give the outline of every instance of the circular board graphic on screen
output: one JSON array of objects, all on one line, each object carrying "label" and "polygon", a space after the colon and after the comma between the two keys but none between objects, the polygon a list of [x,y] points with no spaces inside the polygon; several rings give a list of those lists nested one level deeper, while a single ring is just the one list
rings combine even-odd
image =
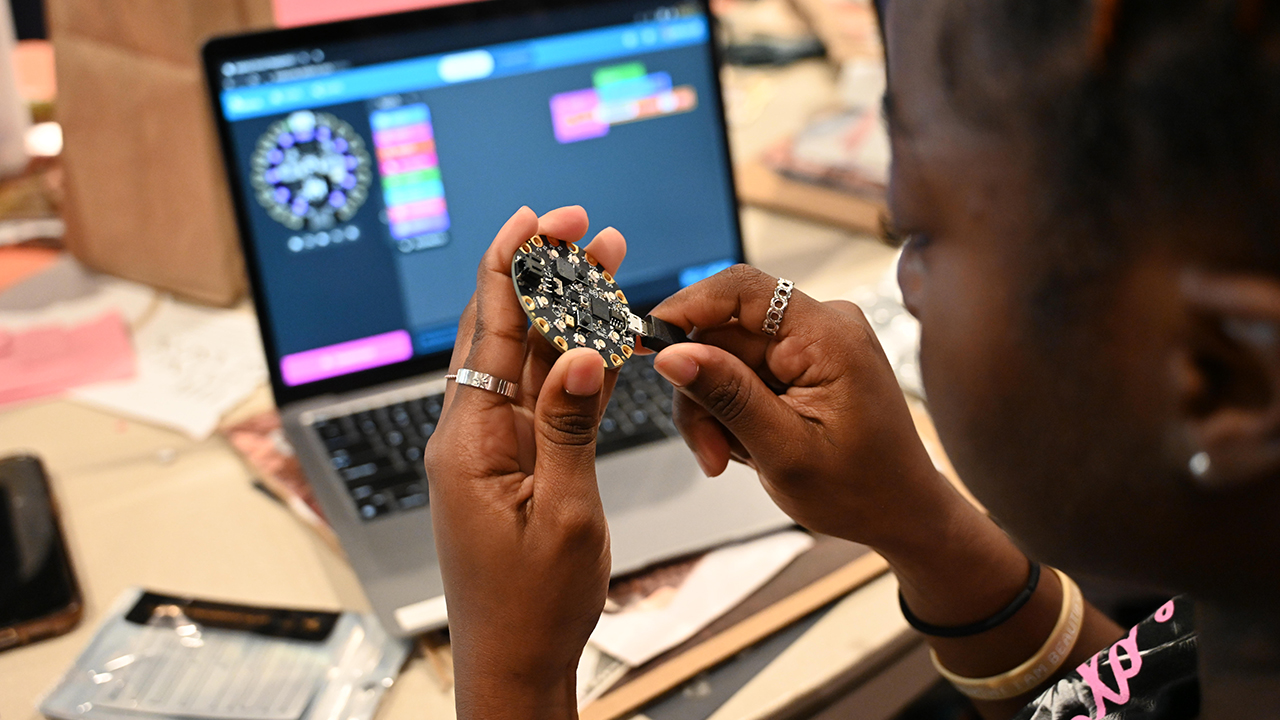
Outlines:
[{"label": "circular board graphic on screen", "polygon": [[304,110],[295,112],[271,125],[259,140],[251,159],[251,179],[258,200],[272,218],[293,230],[323,230],[350,219],[366,199],[371,178],[370,157],[363,140],[349,124],[331,114]]}]

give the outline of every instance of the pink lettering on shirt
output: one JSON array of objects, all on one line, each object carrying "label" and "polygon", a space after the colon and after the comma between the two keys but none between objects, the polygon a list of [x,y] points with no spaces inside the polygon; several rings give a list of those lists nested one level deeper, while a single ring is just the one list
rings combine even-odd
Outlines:
[{"label": "pink lettering on shirt", "polygon": [[[1109,652],[1109,664],[1116,681],[1117,689],[1113,691],[1099,676],[1098,655],[1092,657],[1076,669],[1090,687],[1096,708],[1096,716],[1094,720],[1105,720],[1107,700],[1121,706],[1127,703],[1131,696],[1129,680],[1140,673],[1142,665],[1142,658],[1137,643],[1138,628],[1135,626],[1126,637],[1112,646]],[[1078,715],[1074,720],[1090,720]],[[1124,667],[1126,659],[1129,667]],[[1123,649],[1124,655],[1119,654]]]}]

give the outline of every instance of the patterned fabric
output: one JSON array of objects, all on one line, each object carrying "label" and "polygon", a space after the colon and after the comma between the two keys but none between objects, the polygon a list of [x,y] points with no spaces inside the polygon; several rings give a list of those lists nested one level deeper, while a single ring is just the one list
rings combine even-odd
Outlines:
[{"label": "patterned fabric", "polygon": [[1081,664],[1074,672],[1060,680],[1016,716],[1014,720],[1189,720],[1199,715],[1199,691],[1194,609],[1189,599],[1177,598],[1162,606],[1154,615],[1133,628],[1127,637]]}]

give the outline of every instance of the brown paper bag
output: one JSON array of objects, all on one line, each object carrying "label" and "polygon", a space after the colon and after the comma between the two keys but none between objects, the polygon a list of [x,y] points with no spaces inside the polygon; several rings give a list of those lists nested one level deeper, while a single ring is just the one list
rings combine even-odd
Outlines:
[{"label": "brown paper bag", "polygon": [[86,265],[208,303],[227,306],[239,300],[245,289],[243,261],[199,59],[200,46],[211,36],[271,27],[271,0],[46,0],[59,82],[57,113],[64,135],[66,245]]}]

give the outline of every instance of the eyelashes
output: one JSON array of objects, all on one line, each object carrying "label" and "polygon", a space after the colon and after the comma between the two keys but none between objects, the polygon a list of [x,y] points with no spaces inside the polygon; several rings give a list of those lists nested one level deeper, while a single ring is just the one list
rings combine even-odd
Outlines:
[{"label": "eyelashes", "polygon": [[891,216],[886,212],[882,212],[879,217],[878,230],[877,234],[879,239],[888,246],[897,249],[901,249],[911,237],[909,233],[902,232],[896,224]]},{"label": "eyelashes", "polygon": [[925,233],[908,231],[901,228],[887,212],[882,212],[879,217],[879,225],[877,236],[884,244],[894,249],[903,249],[909,242],[913,250],[918,250],[929,244],[931,237]]}]

